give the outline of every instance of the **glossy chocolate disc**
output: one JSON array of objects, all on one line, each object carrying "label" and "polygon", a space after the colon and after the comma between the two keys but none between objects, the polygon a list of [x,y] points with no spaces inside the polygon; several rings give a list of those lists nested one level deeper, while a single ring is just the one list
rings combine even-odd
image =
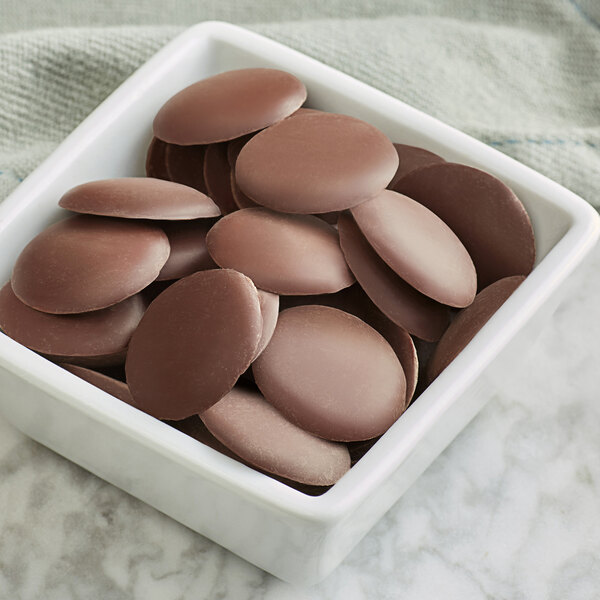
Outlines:
[{"label": "glossy chocolate disc", "polygon": [[215,144],[207,147],[205,154],[204,169],[204,178],[209,195],[219,207],[223,215],[235,212],[238,208],[234,199],[231,187],[231,179],[230,175],[231,171],[227,157],[227,144]]},{"label": "glossy chocolate disc", "polygon": [[343,212],[338,222],[338,228],[341,246],[347,262],[361,286],[374,304],[394,323],[420,338],[430,341],[438,340],[449,324],[449,313],[447,307],[431,299],[417,291],[400,278],[377,254],[368,243],[350,214]]},{"label": "glossy chocolate disc", "polygon": [[266,399],[294,423],[319,437],[339,441],[353,441],[373,438],[385,432],[400,415],[405,407],[406,383],[402,368],[393,350],[381,335],[354,315],[329,307],[313,305],[287,309],[280,313],[275,331],[268,346],[252,365],[256,382]]},{"label": "glossy chocolate disc", "polygon": [[21,302],[14,294],[11,285],[7,282],[0,291],[0,328],[7,335],[24,346],[54,359],[60,359],[70,362],[80,359],[96,359],[96,364],[112,362],[106,359],[125,351],[133,332],[139,323],[147,304],[139,294],[103,310],[88,312],[81,314],[60,315],[44,313],[33,309]]},{"label": "glossy chocolate disc", "polygon": [[513,275],[526,275],[532,270],[535,258],[535,247],[533,230],[528,216],[521,202],[507,186],[492,175],[468,166],[451,163],[445,163],[421,168],[403,177],[396,185],[396,190],[412,198],[430,209],[449,225],[461,240],[470,254],[476,267],[480,289],[501,278]]},{"label": "glossy chocolate disc", "polygon": [[149,145],[146,158],[145,169],[147,177],[156,178],[166,180],[170,179],[166,166],[166,152],[167,144],[155,137],[153,137]]},{"label": "glossy chocolate disc", "polygon": [[307,92],[302,82],[291,74],[280,70],[263,68],[251,68],[228,71],[202,80],[187,87],[168,100],[155,117],[153,127],[155,136],[167,142],[181,145],[208,144],[230,140],[272,125],[290,115],[302,105],[306,98]]},{"label": "glossy chocolate disc", "polygon": [[328,113],[307,113],[285,120],[255,135],[243,148],[236,163],[236,180],[243,192],[260,205],[284,212],[308,214],[329,212],[350,208],[378,194],[391,180],[398,166],[398,156],[391,142],[382,132],[364,121],[343,115]]},{"label": "glossy chocolate disc", "polygon": [[334,228],[316,217],[308,215],[288,215],[260,207],[240,210],[218,221],[207,236],[207,247],[214,261],[222,267],[236,269],[251,278],[259,288],[279,294],[303,295],[335,292],[352,284],[354,279],[346,263],[340,247],[338,235]]},{"label": "glossy chocolate disc", "polygon": [[38,310],[58,314],[79,313],[101,309],[113,305],[138,292],[154,281],[168,258],[170,250],[167,235],[157,226],[143,222],[85,215],[77,215],[54,224],[36,236],[25,248],[17,259],[12,275],[12,288],[21,301]]},{"label": "glossy chocolate disc", "polygon": [[61,367],[93,385],[128,404],[136,406],[131,395],[127,384],[104,374],[80,366],[69,364],[60,364]]},{"label": "glossy chocolate disc", "polygon": [[350,456],[345,445],[325,440],[315,436],[288,421],[282,414],[262,397],[260,393],[237,386],[227,395],[200,416],[213,435],[236,454],[251,464],[273,474],[303,483],[314,485],[331,485],[338,481],[350,468]]},{"label": "glossy chocolate disc", "polygon": [[275,329],[279,312],[279,296],[275,294],[259,289],[257,289],[263,322],[262,334],[256,352],[256,357],[260,355],[271,339]]},{"label": "glossy chocolate disc", "polygon": [[384,261],[407,283],[425,295],[441,303],[454,307],[466,307],[473,301],[477,286],[477,278],[474,265],[466,249],[450,228],[432,212],[414,200],[390,190],[385,190],[376,197],[351,210],[356,223],[369,243]]},{"label": "glossy chocolate disc", "polygon": [[59,201],[59,206],[74,212],[96,215],[134,219],[169,220],[184,220],[215,217],[221,214],[216,204],[206,195],[185,185],[153,178],[132,177],[93,181],[76,186],[65,193]]},{"label": "glossy chocolate disc", "polygon": [[388,189],[394,190],[397,182],[408,173],[421,167],[446,162],[443,158],[438,155],[423,148],[403,144],[393,143],[399,157],[399,165],[394,177],[388,186]]},{"label": "glossy chocolate disc", "polygon": [[162,223],[162,226],[168,237],[170,246],[170,256],[157,277],[157,281],[177,279],[187,276],[198,271],[213,269],[216,265],[208,253],[206,245],[206,236],[214,221],[194,220]]},{"label": "glossy chocolate disc", "polygon": [[478,293],[473,303],[468,307],[460,312],[438,343],[427,365],[428,380],[432,382],[456,357],[460,353],[500,307],[524,280],[524,276],[512,276],[497,281]]},{"label": "glossy chocolate disc", "polygon": [[254,357],[262,335],[263,323],[257,290],[250,279],[233,270],[212,270],[196,273],[180,280],[169,287],[154,300],[143,317],[130,342],[126,363],[127,382],[138,407],[157,418],[178,420],[204,411],[230,391],[240,375],[247,369]]},{"label": "glossy chocolate disc", "polygon": [[207,187],[204,178],[204,161],[206,146],[201,145],[185,146],[180,146],[173,144],[166,144],[165,154],[166,168],[170,180],[176,182],[189,186],[207,195]]}]

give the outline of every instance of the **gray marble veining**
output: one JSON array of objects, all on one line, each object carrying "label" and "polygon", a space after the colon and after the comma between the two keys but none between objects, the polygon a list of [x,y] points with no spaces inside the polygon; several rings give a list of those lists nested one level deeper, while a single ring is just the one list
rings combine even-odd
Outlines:
[{"label": "gray marble veining", "polygon": [[320,585],[302,591],[272,577],[27,438],[0,418],[0,600],[138,599],[143,600],[257,600],[470,599],[591,600],[600,597],[600,247],[598,249],[570,281],[567,298],[536,343],[522,372],[507,380],[501,394],[495,398],[369,534],[334,573]]}]

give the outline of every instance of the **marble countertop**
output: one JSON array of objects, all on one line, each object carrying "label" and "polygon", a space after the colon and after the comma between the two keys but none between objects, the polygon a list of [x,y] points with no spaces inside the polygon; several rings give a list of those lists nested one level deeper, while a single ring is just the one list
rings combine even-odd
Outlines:
[{"label": "marble countertop", "polygon": [[532,349],[529,363],[486,407],[327,580],[311,589],[296,589],[272,577],[22,435],[0,417],[0,600],[140,599],[147,600],[269,600],[458,599],[593,600],[600,588],[600,246],[569,281],[567,298]]}]

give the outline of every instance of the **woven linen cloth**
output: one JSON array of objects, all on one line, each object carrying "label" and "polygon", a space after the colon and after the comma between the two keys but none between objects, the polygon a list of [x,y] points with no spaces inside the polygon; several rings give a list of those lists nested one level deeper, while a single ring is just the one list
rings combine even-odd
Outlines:
[{"label": "woven linen cloth", "polygon": [[78,0],[0,0],[0,123],[0,200],[7,196],[87,114],[139,66],[186,25],[209,19],[221,19],[241,24],[325,62],[472,135],[544,173],[600,208],[600,163],[600,4],[595,0],[503,0],[485,3],[478,0],[383,0],[375,3],[362,0],[308,0],[283,2],[276,0],[163,0],[90,2]]}]

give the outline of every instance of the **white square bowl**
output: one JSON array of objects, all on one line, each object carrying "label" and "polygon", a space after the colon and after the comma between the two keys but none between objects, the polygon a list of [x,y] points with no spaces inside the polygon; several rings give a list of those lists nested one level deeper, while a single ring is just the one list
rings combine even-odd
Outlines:
[{"label": "white square bowl", "polygon": [[518,366],[530,340],[557,305],[564,280],[592,248],[599,234],[599,217],[587,203],[564,188],[492,148],[344,74],[264,37],[225,23],[209,22],[192,27],[162,49],[98,107],[0,207],[0,283],[8,280],[16,257],[32,237],[62,214],[56,201],[71,186],[94,179],[144,174],[144,158],[155,113],[172,94],[192,82],[231,68],[270,66],[293,72],[307,85],[311,107],[353,115],[374,124],[395,141],[426,147],[450,160],[475,166],[495,174],[515,190],[530,213],[536,235],[538,262],[534,271],[465,349],[354,468],[321,497],[309,497],[224,456],[96,388],[0,334],[0,408],[9,421],[32,438],[262,568],[289,582],[308,584],[324,578],[476,414],[511,370]]}]

